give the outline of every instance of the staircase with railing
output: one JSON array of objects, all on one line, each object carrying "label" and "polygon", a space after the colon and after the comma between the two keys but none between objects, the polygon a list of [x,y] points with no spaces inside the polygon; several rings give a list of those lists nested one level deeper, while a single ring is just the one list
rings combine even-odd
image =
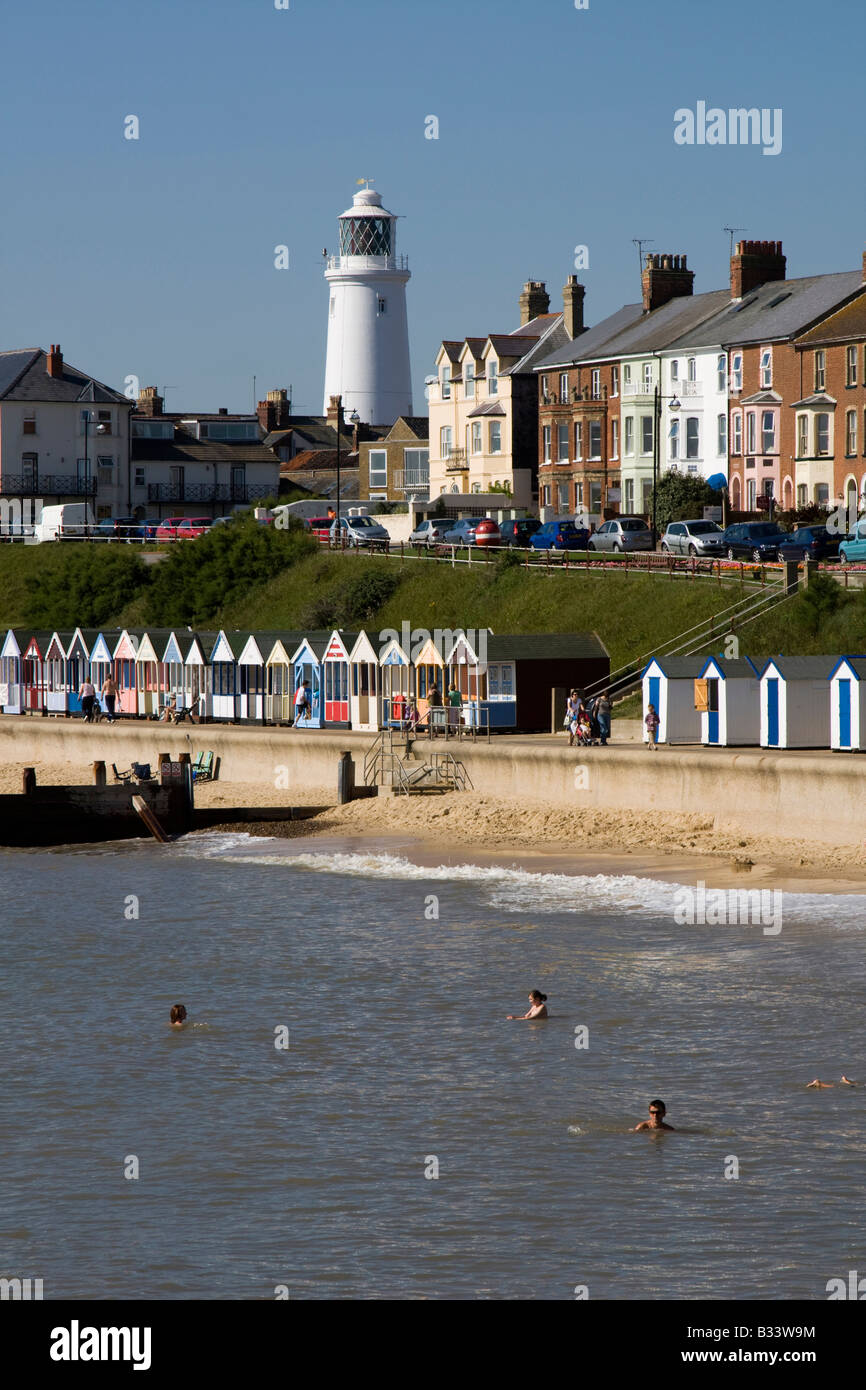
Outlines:
[{"label": "staircase with railing", "polygon": [[389,787],[404,794],[439,793],[468,789],[472,783],[463,763],[449,752],[434,752],[421,759],[412,738],[392,728],[381,732],[366,751],[364,761],[364,782],[366,786],[378,786]]}]

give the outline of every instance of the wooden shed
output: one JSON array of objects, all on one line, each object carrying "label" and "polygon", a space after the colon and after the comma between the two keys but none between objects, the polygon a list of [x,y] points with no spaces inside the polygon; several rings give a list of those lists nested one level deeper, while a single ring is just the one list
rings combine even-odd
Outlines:
[{"label": "wooden shed", "polygon": [[760,679],[760,745],[769,748],[830,748],[830,674],[840,660],[838,656],[822,655],[802,657],[773,657],[764,666]]},{"label": "wooden shed", "polygon": [[[653,658],[644,671],[642,679],[644,722],[651,703],[654,707],[660,719],[657,734],[657,742],[671,744],[698,744],[702,738],[702,715],[695,705],[695,682],[699,679],[707,658],[703,656],[678,656]],[[645,721],[642,733],[644,742],[648,738]]]},{"label": "wooden shed", "polygon": [[758,745],[760,732],[759,670],[749,658],[729,659],[714,656],[707,659],[696,682],[695,701],[701,717],[701,743],[714,746]]},{"label": "wooden shed", "polygon": [[831,748],[838,751],[866,751],[866,656],[844,656],[838,660],[830,675],[830,702]]}]

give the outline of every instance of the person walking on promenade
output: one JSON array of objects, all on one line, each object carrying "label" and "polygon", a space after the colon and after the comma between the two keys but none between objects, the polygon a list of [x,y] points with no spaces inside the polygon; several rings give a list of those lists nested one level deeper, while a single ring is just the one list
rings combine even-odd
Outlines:
[{"label": "person walking on promenade", "polygon": [[103,697],[106,712],[109,724],[115,722],[115,707],[118,694],[118,689],[113,677],[109,674],[106,678],[101,688],[101,693]]},{"label": "person walking on promenade", "polygon": [[441,717],[439,713],[443,706],[442,695],[435,681],[428,693],[428,714],[429,730],[431,737],[436,737],[438,730],[441,726]]},{"label": "person walking on promenade", "polygon": [[582,698],[576,689],[572,689],[568,697],[564,722],[564,727],[569,730],[569,746],[573,746],[580,713],[583,706]]},{"label": "person walking on promenade", "polygon": [[82,682],[78,693],[85,722],[93,722],[94,705],[96,694],[95,687],[89,679],[85,678]]},{"label": "person walking on promenade", "polygon": [[463,699],[462,694],[454,682],[452,681],[448,693],[448,722],[450,726],[455,727],[460,723],[461,712],[463,704]]},{"label": "person walking on promenade", "polygon": [[311,704],[309,688],[310,686],[310,681],[306,679],[301,682],[296,692],[294,701],[295,721],[296,727],[302,717],[309,721],[311,717]]},{"label": "person walking on promenade", "polygon": [[645,724],[647,731],[647,743],[649,748],[654,752],[657,748],[657,740],[658,730],[660,723],[660,718],[653,704],[649,704],[647,714],[645,720]]},{"label": "person walking on promenade", "polygon": [[601,746],[606,746],[611,732],[611,703],[607,691],[602,691],[596,703],[596,715],[598,723]]}]

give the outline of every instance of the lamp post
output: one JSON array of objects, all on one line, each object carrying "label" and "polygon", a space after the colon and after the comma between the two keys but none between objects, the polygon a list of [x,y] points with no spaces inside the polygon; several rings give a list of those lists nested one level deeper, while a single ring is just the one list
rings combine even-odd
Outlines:
[{"label": "lamp post", "polygon": [[658,542],[657,523],[657,490],[660,468],[660,431],[662,412],[662,399],[670,400],[669,410],[676,413],[682,407],[677,395],[669,396],[662,394],[657,383],[654,388],[653,445],[653,485],[652,508],[652,538],[654,551]]},{"label": "lamp post", "polygon": [[[337,415],[336,419],[337,441],[337,475],[336,498],[336,530],[338,543],[342,544],[341,521],[341,433],[340,428],[342,409],[342,398],[340,395],[337,399]],[[360,422],[360,418],[356,410],[354,410],[349,418],[353,426]]]},{"label": "lamp post", "polygon": [[[90,464],[89,457],[88,437],[89,425],[94,422],[90,410],[86,410],[82,413],[84,426],[84,477],[85,503],[89,497]],[[109,433],[109,426],[105,423],[96,422],[96,435],[104,435]]]}]

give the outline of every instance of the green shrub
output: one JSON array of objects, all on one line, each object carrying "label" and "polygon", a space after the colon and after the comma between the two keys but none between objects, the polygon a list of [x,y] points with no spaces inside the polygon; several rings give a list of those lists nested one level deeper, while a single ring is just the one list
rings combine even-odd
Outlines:
[{"label": "green shrub", "polygon": [[[128,546],[91,543],[60,545],[59,551],[52,547],[50,564],[32,577],[25,606],[25,621],[34,628],[67,629],[77,627],[100,627],[107,624],[118,612],[141,593],[150,580],[150,574],[136,550]],[[34,547],[29,553],[39,555]]]}]

